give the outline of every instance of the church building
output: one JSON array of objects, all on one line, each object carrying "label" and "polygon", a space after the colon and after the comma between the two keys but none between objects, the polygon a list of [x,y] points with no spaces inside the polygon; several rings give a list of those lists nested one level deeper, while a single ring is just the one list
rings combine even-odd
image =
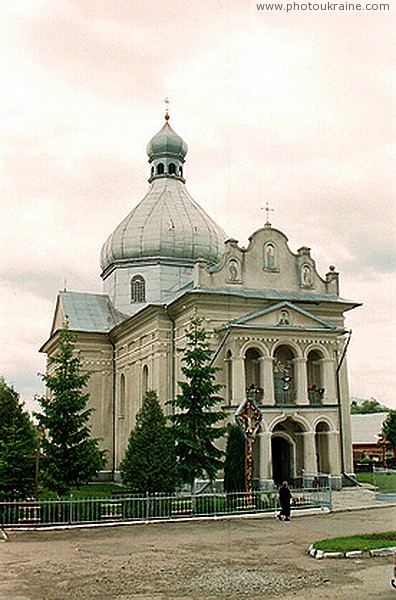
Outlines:
[{"label": "church building", "polygon": [[339,296],[339,273],[331,265],[324,278],[319,274],[308,246],[302,246],[295,254],[289,249],[287,236],[268,222],[251,234],[247,248],[228,236],[192,198],[186,188],[184,174],[187,143],[171,128],[167,112],[164,125],[147,146],[150,167],[148,192],[108,237],[101,251],[103,294],[59,291],[50,336],[40,350],[50,356],[57,352],[58,335],[67,318],[70,330],[77,333],[77,347],[84,369],[92,373],[88,387],[91,405],[95,410],[91,418],[92,435],[101,439],[107,451],[107,468],[102,477],[116,478],[137,413],[147,390],[156,390],[166,415],[172,409],[165,403],[179,392],[178,382],[182,379],[179,349],[185,346],[185,331],[195,310],[210,335],[218,381],[222,384],[222,408],[229,422],[235,422],[235,414],[250,388],[255,390],[255,397],[263,417],[253,448],[255,483],[263,489],[285,479],[292,480],[321,473],[330,474],[335,485],[340,486],[343,476],[353,476],[346,352],[349,334],[345,327],[344,313],[359,305]]}]

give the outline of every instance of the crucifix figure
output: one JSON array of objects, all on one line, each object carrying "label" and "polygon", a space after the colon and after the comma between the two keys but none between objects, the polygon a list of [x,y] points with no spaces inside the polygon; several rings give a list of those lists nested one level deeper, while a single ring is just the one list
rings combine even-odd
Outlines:
[{"label": "crucifix figure", "polygon": [[269,220],[269,216],[270,212],[274,212],[274,209],[270,207],[268,202],[266,202],[266,206],[261,208],[261,210],[265,210],[267,214],[267,220],[265,224],[266,226],[270,226],[271,224]]},{"label": "crucifix figure", "polygon": [[246,451],[245,458],[245,472],[246,490],[248,502],[251,506],[253,502],[252,487],[253,465],[252,460],[253,446],[253,442],[259,430],[262,419],[262,414],[254,398],[256,391],[255,385],[249,389],[247,398],[242,402],[235,414],[235,418],[238,425],[240,427],[245,438],[245,447]]}]

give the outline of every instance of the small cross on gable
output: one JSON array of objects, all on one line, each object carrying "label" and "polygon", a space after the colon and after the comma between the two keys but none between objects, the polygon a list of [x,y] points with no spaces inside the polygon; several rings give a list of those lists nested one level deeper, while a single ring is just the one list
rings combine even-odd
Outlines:
[{"label": "small cross on gable", "polygon": [[265,224],[266,226],[270,226],[271,224],[269,220],[269,218],[270,212],[274,212],[274,209],[270,207],[268,202],[266,202],[266,206],[261,208],[261,210],[265,210],[267,214],[267,219]]}]

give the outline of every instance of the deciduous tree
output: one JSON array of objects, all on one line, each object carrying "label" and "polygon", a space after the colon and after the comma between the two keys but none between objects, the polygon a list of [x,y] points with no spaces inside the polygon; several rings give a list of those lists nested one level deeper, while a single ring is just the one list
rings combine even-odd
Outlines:
[{"label": "deciduous tree", "polygon": [[351,408],[351,414],[367,414],[381,412],[385,412],[389,410],[388,408],[382,405],[374,398],[363,400],[360,405],[356,400],[352,401],[350,406]]},{"label": "deciduous tree", "polygon": [[396,455],[396,410],[391,410],[388,415],[383,424],[383,430],[386,440],[391,444],[395,457]]}]

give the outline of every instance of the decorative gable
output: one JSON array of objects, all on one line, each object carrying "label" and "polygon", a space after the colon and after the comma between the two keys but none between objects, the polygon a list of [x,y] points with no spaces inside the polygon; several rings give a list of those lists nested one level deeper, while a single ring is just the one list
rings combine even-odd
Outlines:
[{"label": "decorative gable", "polygon": [[263,329],[285,329],[322,330],[335,331],[337,328],[307,311],[289,302],[282,302],[256,312],[247,315],[230,323],[231,326],[236,327]]},{"label": "decorative gable", "polygon": [[273,290],[279,292],[300,292],[318,295],[329,294],[338,294],[338,276],[333,267],[324,280],[318,273],[314,259],[311,257],[310,248],[303,246],[295,254],[289,249],[287,237],[280,231],[272,227],[267,223],[264,227],[253,233],[249,240],[248,248],[240,247],[236,239],[230,239],[225,242],[224,250],[219,263],[215,267],[201,258],[196,261],[194,272],[194,288],[203,288],[258,290]]}]

